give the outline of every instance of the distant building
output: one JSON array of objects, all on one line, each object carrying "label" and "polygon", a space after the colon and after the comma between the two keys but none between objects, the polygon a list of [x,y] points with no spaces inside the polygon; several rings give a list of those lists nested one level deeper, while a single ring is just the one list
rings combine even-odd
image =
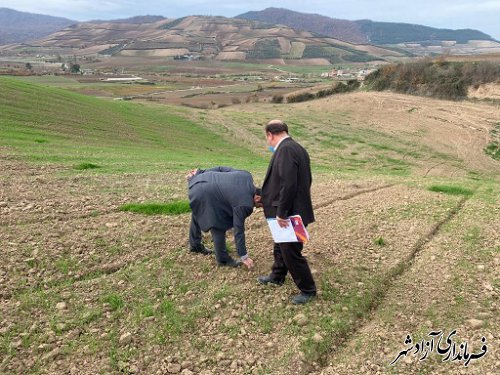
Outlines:
[{"label": "distant building", "polygon": [[105,78],[101,79],[101,81],[106,82],[134,82],[141,81],[144,79],[140,77],[121,77],[119,78]]}]

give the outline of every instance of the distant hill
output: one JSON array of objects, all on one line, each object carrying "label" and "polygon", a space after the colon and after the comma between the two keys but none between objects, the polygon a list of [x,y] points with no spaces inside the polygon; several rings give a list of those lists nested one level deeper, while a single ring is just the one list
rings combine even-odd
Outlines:
[{"label": "distant hill", "polygon": [[327,65],[331,63],[364,62],[403,57],[400,52],[367,45],[349,43],[330,37],[324,37],[308,31],[299,31],[286,26],[280,26],[249,20],[207,16],[189,16],[177,19],[163,19],[148,23],[135,23],[135,19],[128,20],[87,22],[69,26],[65,29],[25,44],[33,48],[38,48],[40,52],[82,55],[99,54],[117,56],[142,57],[198,58],[224,60],[305,60],[310,64]]},{"label": "distant hill", "polygon": [[123,23],[134,24],[153,23],[159,21],[167,19],[164,16],[146,15],[144,16],[136,16],[124,19],[108,20],[98,20],[88,21],[91,23]]},{"label": "distant hill", "polygon": [[237,18],[255,20],[276,24],[282,24],[294,28],[313,32],[354,43],[370,43],[380,45],[391,45],[403,43],[429,43],[445,41],[454,41],[461,44],[472,40],[495,41],[492,37],[480,31],[468,29],[457,30],[441,29],[418,25],[402,23],[376,22],[368,20],[351,21],[332,18],[316,14],[302,13],[280,8],[268,8],[261,11],[251,11],[235,17]]},{"label": "distant hill", "polygon": [[455,41],[456,43],[465,44],[472,40],[495,41],[495,39],[483,32],[471,29],[460,29],[456,30],[448,29],[440,29],[420,25],[401,23],[377,22],[366,20],[354,21],[359,25],[362,32],[367,38],[370,43],[381,45],[407,43],[424,43],[432,44],[433,42],[448,41]]},{"label": "distant hill", "polygon": [[322,15],[297,12],[282,8],[274,8],[270,7],[261,11],[252,11],[236,16],[235,18],[245,19],[259,21],[274,24],[280,24],[301,30],[305,30],[327,36],[330,36],[347,42],[364,44],[368,43],[367,35],[362,32],[360,25],[353,21],[332,18]]},{"label": "distant hill", "polygon": [[23,42],[34,39],[43,37],[66,27],[77,22],[69,19],[44,15],[21,12],[7,8],[0,8],[0,45]]}]

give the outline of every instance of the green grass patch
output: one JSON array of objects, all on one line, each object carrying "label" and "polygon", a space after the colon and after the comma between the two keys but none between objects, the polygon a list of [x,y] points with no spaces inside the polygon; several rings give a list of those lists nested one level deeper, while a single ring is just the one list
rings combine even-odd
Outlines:
[{"label": "green grass patch", "polygon": [[124,306],[124,302],[123,298],[119,295],[114,293],[107,295],[103,297],[103,302],[109,304],[112,310],[116,310],[120,309]]},{"label": "green grass patch", "polygon": [[445,193],[446,194],[452,195],[456,195],[471,196],[473,193],[473,191],[469,189],[460,186],[454,185],[433,185],[428,188],[429,191]]},{"label": "green grass patch", "polygon": [[120,207],[120,211],[129,212],[139,213],[147,215],[178,215],[192,211],[187,200],[180,200],[167,203],[136,203],[126,204]]},{"label": "green grass patch", "polygon": [[492,142],[487,146],[486,146],[484,150],[486,154],[492,157],[492,158],[496,160],[500,160],[500,143],[498,142]]},{"label": "green grass patch", "polygon": [[96,169],[101,168],[101,166],[91,163],[82,163],[75,165],[73,168],[77,170],[81,170]]},{"label": "green grass patch", "polygon": [[379,246],[385,246],[386,242],[382,236],[379,237],[374,240],[374,243]]}]

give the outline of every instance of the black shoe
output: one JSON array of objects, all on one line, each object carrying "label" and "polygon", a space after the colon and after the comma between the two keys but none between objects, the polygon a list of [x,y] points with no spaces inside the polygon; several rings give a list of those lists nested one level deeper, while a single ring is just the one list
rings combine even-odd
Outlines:
[{"label": "black shoe", "polygon": [[198,245],[200,246],[192,247],[189,252],[202,254],[204,255],[208,255],[213,253],[213,251],[207,248],[203,245]]},{"label": "black shoe", "polygon": [[241,266],[242,263],[241,260],[236,260],[232,258],[229,258],[229,259],[223,262],[218,262],[218,265],[221,267],[231,267],[236,268],[240,266]]},{"label": "black shoe", "polygon": [[269,284],[273,284],[279,286],[283,285],[284,283],[284,279],[282,280],[276,280],[272,278],[270,277],[272,276],[261,276],[257,278],[257,279],[259,283],[264,285]]},{"label": "black shoe", "polygon": [[311,300],[316,297],[316,293],[312,294],[309,294],[301,293],[292,298],[292,302],[293,304],[300,305],[308,303]]}]

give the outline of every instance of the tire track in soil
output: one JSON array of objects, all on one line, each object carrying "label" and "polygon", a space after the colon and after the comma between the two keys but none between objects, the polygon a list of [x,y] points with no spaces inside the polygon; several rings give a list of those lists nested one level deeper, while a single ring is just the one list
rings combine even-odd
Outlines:
[{"label": "tire track in soil", "polygon": [[[455,207],[441,220],[432,226],[429,232],[418,240],[412,248],[409,254],[395,266],[387,272],[380,283],[381,287],[374,293],[375,297],[368,309],[370,311],[369,316],[359,319],[357,324],[353,324],[353,329],[348,333],[352,341],[354,335],[365,326],[378,308],[383,302],[390,289],[397,281],[401,277],[411,268],[416,257],[425,246],[432,241],[439,232],[442,226],[451,221],[463,208],[470,197],[462,197]],[[334,349],[327,354],[326,362],[333,362],[332,358],[344,345],[348,339],[343,339]]]},{"label": "tire track in soil", "polygon": [[99,217],[112,214],[122,212],[117,209],[113,210],[100,212],[94,212],[82,215],[72,215],[57,217],[50,217],[42,219],[32,219],[23,221],[9,222],[5,221],[0,223],[0,227],[6,227],[22,225],[27,225],[39,223],[44,224],[42,223],[55,222],[65,222],[73,220],[84,219],[92,217]]},{"label": "tire track in soil", "polygon": [[[94,212],[82,215],[78,215],[63,217],[52,217],[41,219],[34,219],[22,221],[10,222],[0,222],[0,227],[7,227],[21,225],[28,225],[37,223],[41,224],[54,221],[61,222],[65,222],[69,221],[74,220],[84,219],[92,217],[101,217],[103,216],[121,212],[120,210],[116,209],[115,210],[99,212]],[[316,210],[328,206],[336,202],[341,201],[347,200],[358,196],[367,193],[373,192],[384,189],[389,188],[397,184],[389,184],[369,189],[366,189],[350,193],[344,196],[334,198],[325,202],[320,203],[313,207]],[[262,222],[251,227],[256,228],[260,228],[263,224]]]},{"label": "tire track in soil", "polygon": [[[315,210],[321,209],[330,205],[334,204],[335,202],[348,200],[356,197],[360,195],[377,191],[389,188],[394,186],[397,184],[389,184],[373,188],[356,191],[340,197],[337,197],[315,205],[313,208]],[[265,225],[266,221],[261,221],[257,223],[253,223],[250,227],[252,229],[259,229]]]},{"label": "tire track in soil", "polygon": [[362,190],[347,194],[347,195],[340,197],[334,198],[325,202],[318,204],[313,207],[315,211],[316,210],[328,206],[336,202],[348,200],[363,194],[377,191],[389,188],[394,186],[397,184],[386,184],[388,185],[383,185],[378,187],[367,189]]}]

